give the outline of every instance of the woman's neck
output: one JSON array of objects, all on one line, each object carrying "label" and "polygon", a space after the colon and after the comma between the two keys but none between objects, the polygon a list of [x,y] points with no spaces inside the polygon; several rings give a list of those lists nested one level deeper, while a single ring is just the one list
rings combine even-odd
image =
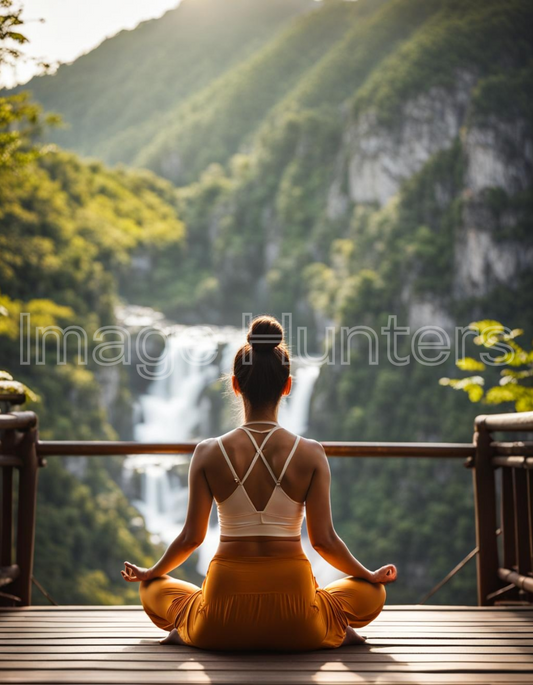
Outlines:
[{"label": "woman's neck", "polygon": [[254,422],[258,423],[263,422],[278,422],[277,414],[278,414],[277,408],[268,410],[267,409],[261,410],[245,410],[244,414],[245,418],[245,423],[250,423]]}]

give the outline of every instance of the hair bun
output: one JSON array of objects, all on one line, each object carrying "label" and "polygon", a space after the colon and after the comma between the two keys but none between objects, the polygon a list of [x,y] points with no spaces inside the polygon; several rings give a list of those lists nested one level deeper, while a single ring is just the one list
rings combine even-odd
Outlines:
[{"label": "hair bun", "polygon": [[270,352],[280,345],[283,341],[283,330],[280,324],[275,318],[268,316],[262,316],[255,319],[251,322],[247,336],[247,339],[253,350],[257,352]]}]

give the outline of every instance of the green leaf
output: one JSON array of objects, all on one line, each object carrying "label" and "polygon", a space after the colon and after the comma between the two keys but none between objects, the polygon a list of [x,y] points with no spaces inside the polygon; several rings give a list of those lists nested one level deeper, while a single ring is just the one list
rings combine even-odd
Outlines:
[{"label": "green leaf", "polygon": [[482,387],[478,385],[472,384],[465,387],[465,389],[468,394],[470,401],[474,403],[479,402],[483,396],[484,392]]},{"label": "green leaf", "polygon": [[533,388],[521,386],[516,383],[510,383],[504,386],[496,386],[491,388],[487,391],[485,399],[487,403],[496,405],[506,402],[514,402],[516,411],[528,411],[533,409]]},{"label": "green leaf", "polygon": [[500,385],[504,385],[508,382],[514,382],[514,379],[519,380],[533,377],[533,369],[526,369],[519,371],[515,371],[511,369],[505,369],[501,371],[502,378],[500,381]]},{"label": "green leaf", "polygon": [[469,357],[465,357],[456,361],[456,365],[462,370],[467,371],[482,371],[486,369],[486,367],[484,363],[473,358]]},{"label": "green leaf", "polygon": [[456,390],[462,390],[468,393],[469,399],[472,402],[479,402],[483,396],[484,390],[483,391],[484,379],[480,376],[473,376],[468,378],[458,379],[450,379],[445,377],[438,380],[440,385],[449,386]]},{"label": "green leaf", "polygon": [[474,339],[474,343],[480,346],[491,347],[495,344],[500,341],[505,328],[500,322],[493,320],[482,320],[484,321],[473,322],[469,324],[469,328],[478,332],[478,336]]},{"label": "green leaf", "polygon": [[525,351],[522,347],[512,340],[507,340],[506,344],[513,350],[495,358],[494,361],[498,363],[504,363],[516,367],[527,364],[530,354]]},{"label": "green leaf", "polygon": [[499,330],[503,332],[504,328],[503,324],[495,320],[483,320],[476,322],[471,322],[468,327],[473,330],[475,330],[482,334],[489,329],[494,330]]},{"label": "green leaf", "polygon": [[515,338],[523,334],[524,333],[523,329],[514,329],[508,334],[504,334],[503,337],[504,340],[510,340]]}]

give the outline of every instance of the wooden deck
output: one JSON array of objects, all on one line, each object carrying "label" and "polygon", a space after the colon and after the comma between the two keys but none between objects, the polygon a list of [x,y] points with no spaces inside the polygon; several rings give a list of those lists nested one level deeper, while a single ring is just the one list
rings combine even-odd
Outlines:
[{"label": "wooden deck", "polygon": [[533,607],[506,608],[389,606],[373,624],[360,631],[368,637],[368,645],[307,653],[224,653],[174,646],[162,647],[156,641],[166,633],[156,628],[138,607],[64,607],[0,608],[0,683],[126,683],[130,685],[166,683],[296,684],[311,683],[345,684],[362,683],[487,683],[533,683]]}]

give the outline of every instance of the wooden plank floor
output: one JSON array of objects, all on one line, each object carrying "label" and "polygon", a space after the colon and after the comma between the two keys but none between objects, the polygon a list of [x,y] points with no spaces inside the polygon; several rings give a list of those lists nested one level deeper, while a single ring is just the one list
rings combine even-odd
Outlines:
[{"label": "wooden plank floor", "polygon": [[389,606],[371,625],[359,631],[368,637],[367,645],[303,653],[224,653],[177,646],[160,646],[157,641],[167,633],[156,628],[139,607],[35,607],[20,609],[0,609],[0,683],[144,684],[173,683],[201,684],[210,683],[280,685],[312,683],[343,684],[366,683],[457,683],[533,683],[533,607],[506,608]]}]

